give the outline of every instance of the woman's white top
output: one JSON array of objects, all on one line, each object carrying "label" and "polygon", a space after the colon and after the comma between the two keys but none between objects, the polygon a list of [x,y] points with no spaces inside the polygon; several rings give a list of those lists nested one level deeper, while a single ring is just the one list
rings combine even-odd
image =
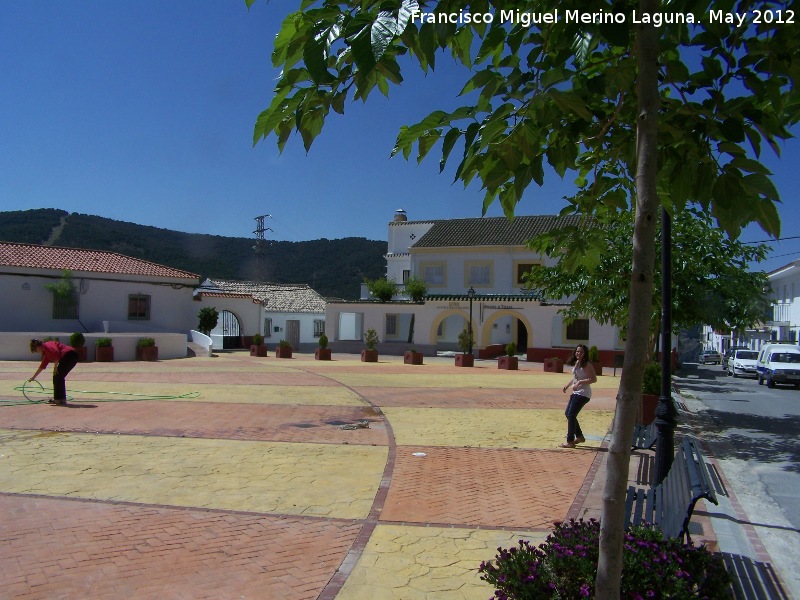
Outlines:
[{"label": "woman's white top", "polygon": [[[578,394],[587,398],[591,398],[592,393],[590,384],[586,383],[582,383],[572,389],[572,394]],[[577,363],[573,367],[573,377],[575,381],[590,379],[587,369],[580,367]]]}]

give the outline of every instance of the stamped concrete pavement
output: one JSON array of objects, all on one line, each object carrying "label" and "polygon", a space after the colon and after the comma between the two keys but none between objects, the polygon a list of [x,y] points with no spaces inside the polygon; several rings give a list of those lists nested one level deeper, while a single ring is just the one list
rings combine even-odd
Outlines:
[{"label": "stamped concrete pavement", "polygon": [[219,356],[144,363],[80,363],[68,380],[69,408],[28,402],[18,388],[36,367],[32,362],[1,362],[0,372],[0,597],[25,599],[76,598],[183,598],[475,600],[489,598],[493,590],[476,574],[480,562],[492,558],[498,546],[513,546],[519,538],[542,541],[556,522],[579,514],[602,458],[603,442],[611,422],[618,379],[604,375],[594,387],[595,395],[580,417],[587,443],[574,451],[556,448],[565,435],[563,375],[542,372],[541,364],[521,363],[519,372],[498,371],[495,361],[478,361],[474,369],[455,368],[451,359],[426,357],[424,366],[403,365],[401,357],[382,357],[377,365],[344,354],[327,363],[299,353],[289,360],[225,353]]}]

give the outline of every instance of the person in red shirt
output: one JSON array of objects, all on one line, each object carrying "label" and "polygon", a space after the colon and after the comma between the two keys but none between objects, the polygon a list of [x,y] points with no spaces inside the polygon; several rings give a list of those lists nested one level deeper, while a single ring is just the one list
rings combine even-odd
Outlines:
[{"label": "person in red shirt", "polygon": [[54,398],[47,404],[63,406],[67,406],[65,378],[78,362],[78,355],[74,348],[63,344],[58,341],[51,341],[43,342],[37,339],[31,339],[30,344],[31,352],[42,354],[42,361],[37,371],[28,381],[33,381],[46,368],[49,363],[54,363],[53,376],[53,382]]}]

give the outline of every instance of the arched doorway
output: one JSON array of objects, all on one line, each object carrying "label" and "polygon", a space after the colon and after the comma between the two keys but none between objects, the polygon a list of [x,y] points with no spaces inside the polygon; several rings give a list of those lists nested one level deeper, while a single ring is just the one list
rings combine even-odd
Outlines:
[{"label": "arched doorway", "polygon": [[216,328],[211,332],[212,338],[219,336],[222,340],[222,349],[227,349],[242,348],[241,332],[239,320],[234,313],[224,309],[220,314]]},{"label": "arched doorway", "polygon": [[533,329],[527,318],[522,314],[514,310],[498,310],[487,317],[481,328],[481,339],[484,340],[484,345],[501,343],[506,344],[513,341],[516,345],[518,352],[524,354],[533,341]]}]

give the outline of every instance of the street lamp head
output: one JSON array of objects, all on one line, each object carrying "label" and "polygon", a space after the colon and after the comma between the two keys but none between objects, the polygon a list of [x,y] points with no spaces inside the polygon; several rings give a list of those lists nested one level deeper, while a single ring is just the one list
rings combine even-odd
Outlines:
[{"label": "street lamp head", "polygon": [[467,292],[468,297],[469,299],[473,299],[475,296],[475,291],[473,287],[471,286]]}]

